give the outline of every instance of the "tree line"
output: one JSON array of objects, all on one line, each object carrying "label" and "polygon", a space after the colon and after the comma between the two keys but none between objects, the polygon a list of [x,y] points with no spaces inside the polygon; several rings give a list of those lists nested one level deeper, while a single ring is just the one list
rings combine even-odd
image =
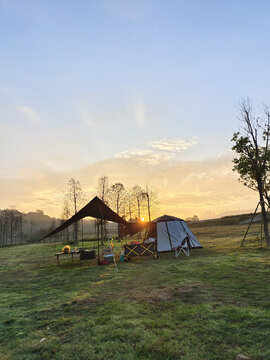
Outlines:
[{"label": "tree line", "polygon": [[37,210],[34,212],[24,213],[13,208],[0,210],[0,246],[6,246],[15,245],[37,241],[38,240],[47,233],[55,228],[56,225],[59,225],[60,221],[59,219],[52,218],[44,214],[42,210]]}]

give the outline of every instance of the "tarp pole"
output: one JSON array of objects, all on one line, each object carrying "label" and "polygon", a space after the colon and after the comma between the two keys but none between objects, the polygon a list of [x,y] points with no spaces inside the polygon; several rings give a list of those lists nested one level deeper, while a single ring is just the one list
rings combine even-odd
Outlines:
[{"label": "tarp pole", "polygon": [[98,254],[97,261],[97,265],[99,265],[99,226],[98,228],[97,240],[98,248]]},{"label": "tarp pole", "polygon": [[258,202],[257,206],[253,214],[247,229],[242,241],[240,246],[242,247],[246,237],[253,222],[253,220],[256,214],[258,208],[260,204],[260,202]]},{"label": "tarp pole", "polygon": [[82,247],[83,249],[83,217],[82,219],[82,234],[81,239]]}]

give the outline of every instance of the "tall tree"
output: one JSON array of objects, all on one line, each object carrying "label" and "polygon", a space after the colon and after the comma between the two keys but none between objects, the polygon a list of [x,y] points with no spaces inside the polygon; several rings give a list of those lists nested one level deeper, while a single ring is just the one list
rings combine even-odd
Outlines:
[{"label": "tall tree", "polygon": [[143,196],[142,198],[143,190],[140,185],[134,185],[132,188],[132,193],[135,200],[137,211],[138,219],[142,218],[141,217],[141,211]]},{"label": "tall tree", "polygon": [[[65,196],[65,200],[69,203],[72,214],[76,214],[82,205],[84,201],[84,194],[80,181],[73,178],[71,178],[68,183],[67,192],[66,190]],[[79,244],[78,243],[78,224],[76,221],[74,224],[74,235],[75,245]]]},{"label": "tall tree", "polygon": [[[71,213],[69,201],[65,198],[64,197],[62,212],[62,217],[63,221],[64,221],[70,218]],[[67,242],[69,242],[69,227],[67,227],[66,230],[66,234]]]},{"label": "tall tree", "polygon": [[146,185],[142,190],[142,198],[146,201],[146,205],[148,214],[148,221],[151,222],[151,214],[155,209],[158,203],[158,192],[148,185]]},{"label": "tall tree", "polygon": [[108,176],[104,175],[101,175],[98,179],[97,192],[98,196],[104,203],[108,204],[109,200],[109,181]]},{"label": "tall tree", "polygon": [[[109,206],[109,183],[108,176],[104,175],[102,175],[98,178],[97,193],[98,197],[105,203]],[[104,239],[107,235],[106,223],[107,222],[102,219],[97,219],[96,222],[98,237],[100,232],[101,241],[101,245],[103,245]]]},{"label": "tall tree", "polygon": [[269,182],[268,180],[270,168],[270,150],[269,146],[270,126],[270,111],[266,106],[264,109],[264,113],[262,117],[256,117],[251,104],[249,100],[242,100],[240,104],[240,114],[239,119],[242,124],[242,130],[233,134],[232,140],[234,144],[232,148],[236,153],[239,156],[233,160],[234,165],[233,170],[238,172],[240,176],[239,180],[246,186],[258,192],[261,209],[261,213],[263,221],[265,237],[267,245],[270,246],[270,242],[267,215],[265,205],[265,198],[269,199],[267,193],[269,189]]},{"label": "tall tree", "polygon": [[119,215],[121,206],[122,206],[124,198],[125,193],[125,189],[123,184],[119,182],[114,184],[110,187],[110,194],[111,202],[112,206],[118,215]]},{"label": "tall tree", "polygon": [[134,211],[134,206],[135,204],[133,195],[132,190],[133,189],[127,189],[125,193],[125,204],[126,210],[128,214],[129,219],[128,219],[129,221],[132,220]]}]

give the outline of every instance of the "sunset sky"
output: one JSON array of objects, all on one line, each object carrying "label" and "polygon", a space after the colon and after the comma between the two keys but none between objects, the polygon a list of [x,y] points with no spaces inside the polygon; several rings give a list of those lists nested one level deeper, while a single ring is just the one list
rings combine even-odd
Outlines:
[{"label": "sunset sky", "polygon": [[111,182],[120,181],[126,186],[150,184],[159,191],[160,203],[159,214],[166,213],[184,218],[196,214],[201,218],[206,218],[255,209],[258,195],[239,184],[232,168],[231,136],[239,127],[237,106],[241,97],[250,97],[260,113],[263,104],[270,103],[270,51],[269,47],[270,29],[270,1],[228,0],[224,1],[132,0],[0,0],[0,208],[13,206],[22,211],[41,209],[49,215],[60,216],[63,193],[71,176],[80,180],[89,200],[94,196],[98,177],[102,174],[108,175]]}]

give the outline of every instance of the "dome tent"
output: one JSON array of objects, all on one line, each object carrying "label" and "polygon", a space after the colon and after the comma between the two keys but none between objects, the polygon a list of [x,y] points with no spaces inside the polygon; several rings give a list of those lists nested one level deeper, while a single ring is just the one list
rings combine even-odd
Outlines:
[{"label": "dome tent", "polygon": [[152,221],[152,222],[156,224],[155,234],[156,244],[156,248],[157,252],[175,251],[175,255],[178,256],[181,251],[189,255],[189,249],[202,248],[202,247],[198,240],[192,232],[184,220],[176,217],[167,215],[162,215],[164,216],[159,217]]}]

